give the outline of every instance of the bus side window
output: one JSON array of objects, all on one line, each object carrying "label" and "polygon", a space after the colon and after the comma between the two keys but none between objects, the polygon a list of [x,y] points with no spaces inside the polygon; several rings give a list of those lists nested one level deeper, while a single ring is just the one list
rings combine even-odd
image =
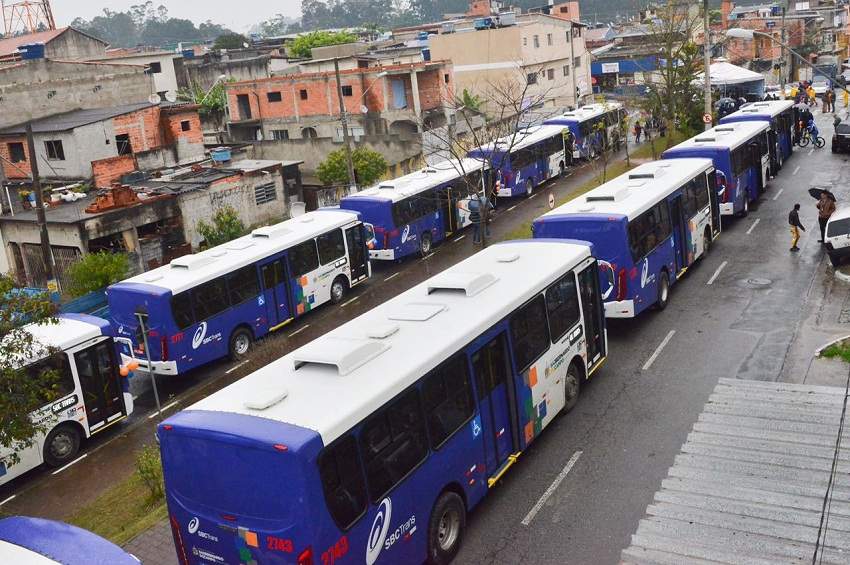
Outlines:
[{"label": "bus side window", "polygon": [[510,319],[510,328],[512,347],[518,370],[522,372],[529,368],[549,347],[550,343],[549,328],[546,322],[546,308],[543,295],[539,295],[518,310]]},{"label": "bus side window", "polygon": [[189,292],[185,292],[175,295],[171,299],[171,309],[175,324],[182,331],[195,323],[195,317],[193,313],[191,300]]},{"label": "bus side window", "polygon": [[656,239],[654,248],[672,234],[672,226],[670,220],[668,207],[666,202],[662,202],[655,206],[656,214],[656,222],[655,233]]},{"label": "bus side window", "polygon": [[345,256],[345,245],[342,229],[336,229],[321,235],[317,239],[319,258],[322,265],[326,265],[335,261]]},{"label": "bus side window", "polygon": [[256,297],[260,291],[260,287],[256,267],[252,264],[227,275],[227,282],[230,298],[230,304],[235,306]]},{"label": "bus side window", "polygon": [[313,271],[318,268],[319,264],[316,244],[314,238],[297,245],[290,249],[289,256],[292,277],[296,279]]},{"label": "bus side window", "polygon": [[424,460],[428,452],[428,442],[417,389],[413,388],[400,396],[383,408],[363,426],[360,436],[360,448],[366,472],[367,482],[371,500],[376,503],[398,484],[402,479]]},{"label": "bus side window", "polygon": [[[710,201],[708,181],[705,174],[702,174],[691,182],[694,188],[697,210],[700,210],[708,206]],[[715,175],[711,174],[712,178]]]},{"label": "bus side window", "polygon": [[474,409],[473,394],[466,356],[462,353],[456,355],[435,369],[424,378],[422,388],[423,406],[426,416],[432,449],[437,450],[473,415]]},{"label": "bus side window", "polygon": [[690,218],[694,216],[700,208],[697,201],[697,194],[698,190],[696,180],[693,179],[684,185],[682,193],[683,194],[682,203],[682,207],[686,218]]},{"label": "bus side window", "polygon": [[229,305],[225,282],[223,278],[218,278],[198,286],[191,291],[195,312],[198,320],[205,320],[227,309]]},{"label": "bus side window", "polygon": [[56,353],[48,357],[26,367],[26,372],[32,381],[46,383],[46,374],[52,373],[55,385],[51,390],[45,390],[45,399],[50,398],[54,392],[57,399],[65,396],[74,391],[75,387],[67,354],[63,353]]},{"label": "bus side window", "polygon": [[554,343],[561,339],[579,320],[579,305],[574,272],[570,272],[547,289],[545,293],[547,312],[552,341]]},{"label": "bus side window", "polygon": [[319,474],[327,507],[338,528],[343,531],[349,529],[365,512],[367,505],[366,488],[359,459],[356,442],[353,436],[347,434],[323,450],[318,459]]}]

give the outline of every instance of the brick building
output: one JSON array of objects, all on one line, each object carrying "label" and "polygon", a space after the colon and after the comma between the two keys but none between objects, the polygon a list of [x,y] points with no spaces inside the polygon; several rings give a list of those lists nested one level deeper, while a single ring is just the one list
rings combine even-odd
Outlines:
[{"label": "brick building", "polygon": [[[203,137],[197,107],[190,105],[154,105],[147,102],[114,107],[66,112],[32,121],[40,174],[45,181],[91,180],[96,187],[106,187],[123,175],[136,170],[153,170],[197,161],[204,158]],[[6,178],[12,180],[27,180],[31,174],[30,157],[25,138],[24,125],[0,129],[0,154]]]}]

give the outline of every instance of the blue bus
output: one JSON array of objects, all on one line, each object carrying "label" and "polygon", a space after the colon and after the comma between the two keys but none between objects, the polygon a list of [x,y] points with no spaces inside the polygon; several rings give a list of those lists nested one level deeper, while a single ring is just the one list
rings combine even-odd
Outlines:
[{"label": "blue bus", "polygon": [[556,125],[569,129],[572,148],[572,159],[595,159],[604,148],[612,147],[617,150],[622,142],[621,138],[623,128],[627,115],[621,104],[616,102],[608,102],[584,105],[580,108],[546,120],[543,125]]},{"label": "blue bus", "polygon": [[298,317],[327,302],[339,303],[350,288],[367,280],[371,273],[368,256],[366,228],[354,211],[322,210],[305,214],[278,224],[257,229],[248,235],[199,253],[178,258],[166,265],[110,286],[107,290],[112,325],[116,330],[123,363],[136,362],[143,371],[164,375],[177,375],[225,356],[237,360],[245,358],[255,340],[288,324]]},{"label": "blue bus", "polygon": [[744,105],[741,109],[720,119],[719,124],[750,121],[762,121],[769,122],[768,141],[771,169],[770,173],[772,177],[776,177],[784,162],[792,156],[794,144],[795,116],[792,100],[777,100],[756,102]]},{"label": "blue bus", "polygon": [[467,515],[515,464],[522,464],[520,456],[556,417],[576,406],[583,383],[595,375],[607,357],[606,331],[596,263],[586,242],[531,240],[493,245],[162,422],[158,428],[170,522],[179,562],[184,565],[206,563],[200,552],[219,563],[449,563],[461,545]]},{"label": "blue bus", "polygon": [[722,192],[720,211],[722,215],[735,215],[743,218],[748,215],[751,203],[756,201],[767,185],[769,164],[769,146],[767,136],[769,124],[763,121],[746,121],[719,125],[677,145],[663,152],[662,159],[692,158],[696,157],[712,159],[718,173],[718,190]]},{"label": "blue bus", "polygon": [[662,310],[668,302],[669,290],[695,262],[708,253],[711,244],[720,233],[721,227],[715,170],[711,160],[690,158],[646,163],[536,219],[531,227],[535,238],[572,238],[591,242],[600,267],[606,317],[627,318],[636,316],[653,305]]},{"label": "blue bus", "polygon": [[492,169],[496,184],[496,194],[500,197],[512,197],[520,195],[531,196],[535,187],[540,185],[547,180],[564,174],[566,168],[572,161],[566,150],[565,128],[558,126],[544,126],[527,127],[487,145],[476,148],[468,153],[468,157],[486,164]]},{"label": "blue bus", "polygon": [[370,251],[370,258],[377,260],[397,260],[416,253],[424,257],[431,253],[432,247],[470,224],[469,201],[474,194],[483,195],[489,182],[485,163],[474,158],[448,160],[342,198],[340,208],[358,212],[363,220],[374,228],[375,240]]},{"label": "blue bus", "polygon": [[94,564],[125,565],[139,565],[141,561],[111,542],[88,531],[71,525],[46,519],[17,516],[0,520],[0,563],[26,565],[90,565]]}]

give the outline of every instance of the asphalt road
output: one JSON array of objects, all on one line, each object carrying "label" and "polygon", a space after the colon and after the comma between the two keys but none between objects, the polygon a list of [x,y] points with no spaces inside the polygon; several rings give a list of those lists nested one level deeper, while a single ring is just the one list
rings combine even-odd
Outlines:
[{"label": "asphalt road", "polygon": [[[825,260],[817,240],[815,201],[805,192],[813,185],[833,186],[840,199],[848,200],[846,158],[830,154],[828,146],[821,150],[802,149],[787,163],[748,218],[729,221],[707,257],[673,288],[667,310],[646,313],[635,320],[608,323],[610,358],[605,366],[584,389],[578,406],[542,434],[486,500],[471,515],[459,563],[616,563],[719,376],[772,380],[782,379],[802,313],[802,303]],[[155,422],[150,397],[141,398],[132,423],[88,446],[87,456],[61,472],[38,471],[0,489],[0,511],[63,518],[133,469],[133,450],[152,441]],[[375,267],[372,281],[354,292],[339,308],[324,307],[267,341],[282,355],[473,253],[470,233],[460,239],[442,244],[428,259]],[[220,362],[183,379],[163,383],[170,414],[242,376],[242,369]],[[492,229],[496,238],[544,212],[549,191],[561,199],[590,173],[579,169],[573,178],[559,181],[528,198],[501,207]],[[787,214],[794,202],[803,204],[802,219],[807,228],[798,255],[789,253]],[[832,131],[830,116],[818,116],[818,124],[828,141]]]}]

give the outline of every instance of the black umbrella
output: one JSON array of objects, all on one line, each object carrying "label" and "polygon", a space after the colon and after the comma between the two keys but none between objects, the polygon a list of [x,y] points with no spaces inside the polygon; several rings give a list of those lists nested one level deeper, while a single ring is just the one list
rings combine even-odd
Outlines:
[{"label": "black umbrella", "polygon": [[836,198],[833,193],[827,189],[817,188],[810,188],[808,191],[811,196],[816,199],[820,199],[822,194],[826,193],[825,194],[831,199],[835,202]]}]

